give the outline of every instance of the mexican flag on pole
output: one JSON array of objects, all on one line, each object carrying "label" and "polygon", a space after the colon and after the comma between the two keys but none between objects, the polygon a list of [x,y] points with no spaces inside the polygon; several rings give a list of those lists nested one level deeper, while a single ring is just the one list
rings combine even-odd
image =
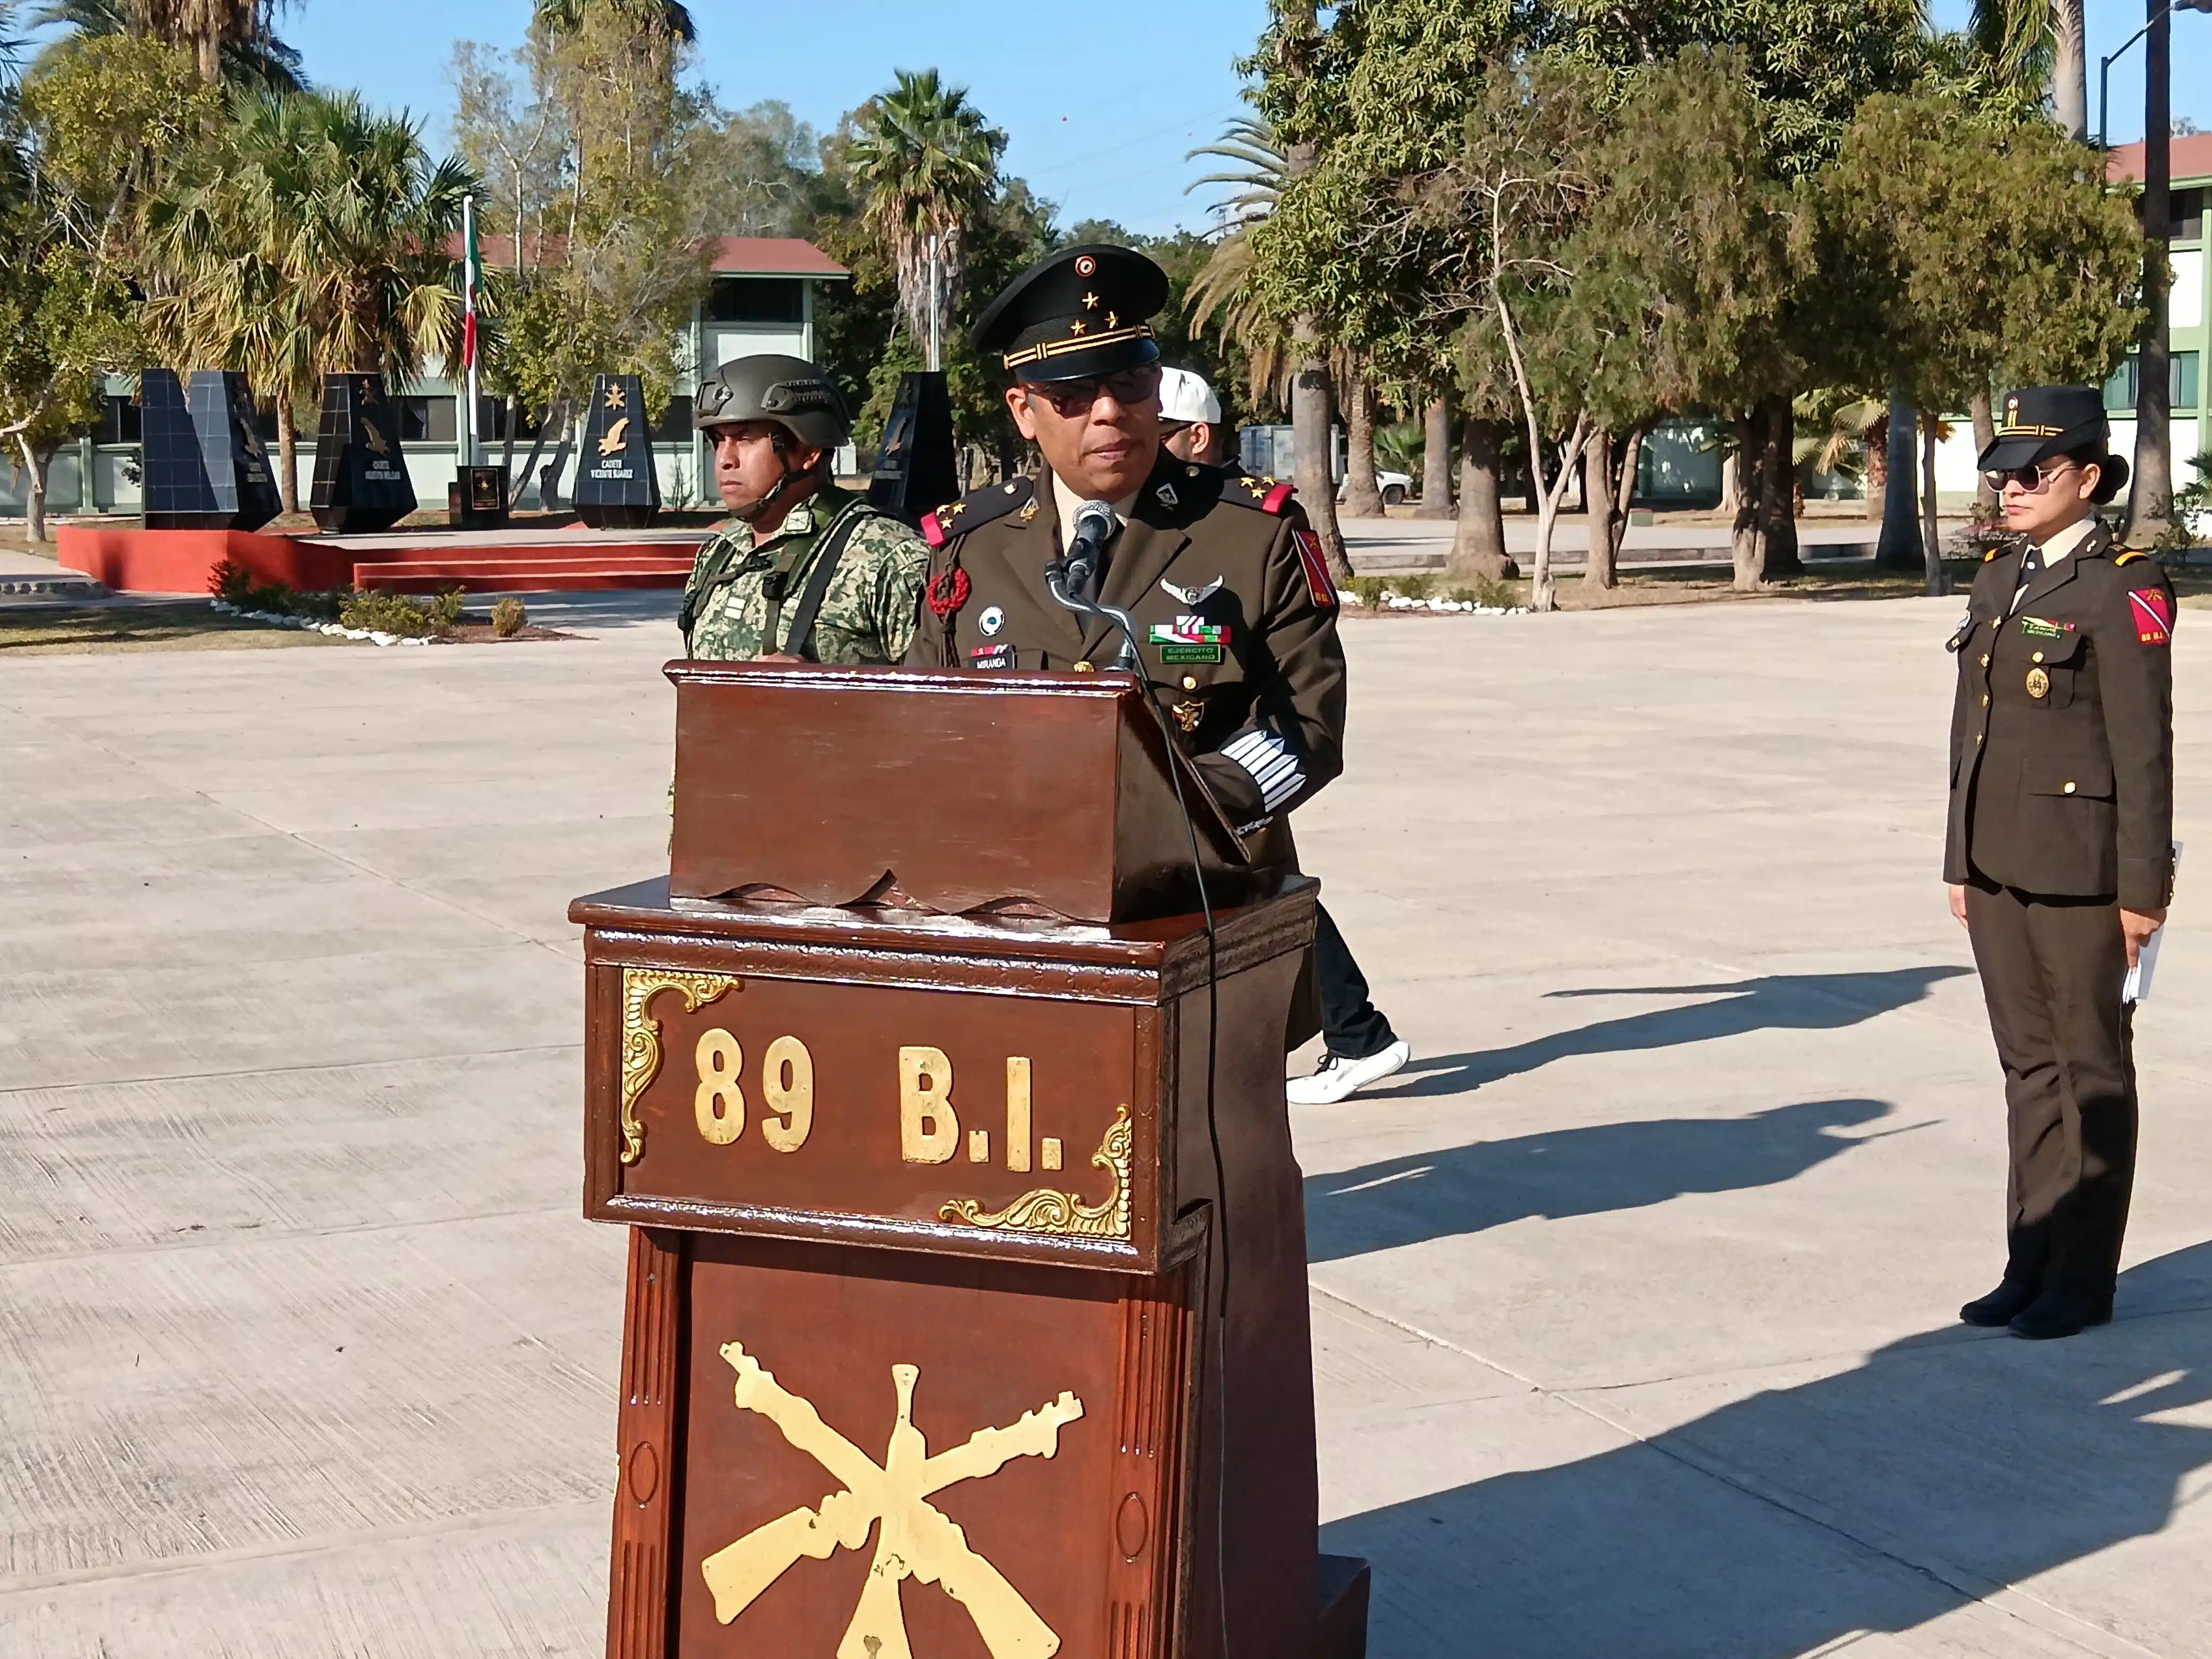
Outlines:
[{"label": "mexican flag on pole", "polygon": [[477,328],[478,296],[482,275],[481,258],[473,211],[473,198],[465,198],[464,331],[462,347],[463,368],[473,373],[478,363]]},{"label": "mexican flag on pole", "polygon": [[479,402],[478,297],[483,273],[471,195],[464,198],[464,322],[462,355],[465,386],[463,465],[472,466],[477,463],[477,428]]}]

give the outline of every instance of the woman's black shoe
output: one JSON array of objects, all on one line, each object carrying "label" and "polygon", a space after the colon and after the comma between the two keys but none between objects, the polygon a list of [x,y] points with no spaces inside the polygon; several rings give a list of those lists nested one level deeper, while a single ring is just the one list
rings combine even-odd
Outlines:
[{"label": "woman's black shoe", "polygon": [[2007,1279],[1990,1292],[1960,1307],[1960,1318],[1967,1324],[1986,1328],[2005,1327],[2037,1301],[2040,1292],[2038,1286],[2027,1281]]},{"label": "woman's black shoe", "polygon": [[2008,1322],[2008,1328],[2014,1336],[2032,1340],[2058,1339],[2071,1336],[2089,1327],[2107,1324],[2112,1314],[2110,1298],[2099,1300],[2047,1292]]}]

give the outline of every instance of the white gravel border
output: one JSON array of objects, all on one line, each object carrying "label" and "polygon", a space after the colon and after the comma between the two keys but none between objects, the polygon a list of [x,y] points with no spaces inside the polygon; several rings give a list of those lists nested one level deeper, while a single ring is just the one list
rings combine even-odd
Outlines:
[{"label": "white gravel border", "polygon": [[430,638],[402,636],[380,630],[369,630],[347,627],[339,623],[328,623],[283,614],[246,610],[218,599],[210,599],[210,607],[217,612],[279,626],[289,627],[381,647],[402,646],[420,647],[434,643]]},{"label": "white gravel border", "polygon": [[[1402,595],[1386,588],[1381,592],[1376,609],[1403,611],[1421,611],[1436,613],[1450,613],[1494,616],[1521,616],[1531,614],[1527,606],[1502,607],[1484,605],[1471,600],[1462,601],[1439,598],[1422,599]],[[1344,606],[1365,609],[1365,604],[1356,592],[1347,588],[1339,594]]]}]

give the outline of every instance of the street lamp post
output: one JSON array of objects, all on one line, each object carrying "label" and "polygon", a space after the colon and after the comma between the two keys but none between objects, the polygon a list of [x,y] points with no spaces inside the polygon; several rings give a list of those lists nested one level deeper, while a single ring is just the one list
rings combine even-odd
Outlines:
[{"label": "street lamp post", "polygon": [[2167,0],[2167,3],[2159,6],[2143,25],[2113,52],[2100,58],[2099,102],[2099,149],[2108,149],[2108,81],[2110,67],[2138,41],[2142,40],[2155,24],[2167,18],[2172,10],[2181,9],[2212,12],[2212,0]]}]

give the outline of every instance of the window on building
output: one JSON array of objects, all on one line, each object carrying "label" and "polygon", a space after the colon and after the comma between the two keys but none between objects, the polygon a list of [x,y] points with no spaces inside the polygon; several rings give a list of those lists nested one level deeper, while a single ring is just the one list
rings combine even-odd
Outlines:
[{"label": "window on building", "polygon": [[689,444],[692,438],[693,398],[686,394],[670,397],[663,416],[653,424],[650,435],[653,442],[669,444]]},{"label": "window on building", "polygon": [[454,442],[457,438],[457,399],[451,396],[401,396],[390,399],[397,411],[400,440],[404,442]]},{"label": "window on building", "polygon": [[140,442],[142,436],[142,407],[135,399],[127,396],[108,396],[104,400],[102,410],[94,427],[94,442],[101,444],[125,444]]},{"label": "window on building", "polygon": [[[2200,392],[2199,353],[2193,351],[2172,352],[2169,360],[2169,404],[2174,410],[2194,410],[2198,407]],[[2105,384],[2104,398],[2108,414],[2132,414],[2136,403],[2138,388],[2138,360],[2130,355]]]},{"label": "window on building", "polygon": [[[508,436],[508,405],[505,398],[486,397],[480,398],[480,415],[477,436],[479,442],[505,442]],[[518,410],[513,434],[519,440],[526,442],[535,439],[539,434],[539,423],[532,419],[526,410]]]},{"label": "window on building", "polygon": [[2202,187],[2172,191],[2169,198],[2170,236],[2172,240],[2201,240],[2203,234],[2203,221],[2206,191]]},{"label": "window on building", "polygon": [[712,283],[706,306],[706,319],[713,323],[797,328],[805,321],[804,281],[798,278],[775,277],[717,276]]}]

